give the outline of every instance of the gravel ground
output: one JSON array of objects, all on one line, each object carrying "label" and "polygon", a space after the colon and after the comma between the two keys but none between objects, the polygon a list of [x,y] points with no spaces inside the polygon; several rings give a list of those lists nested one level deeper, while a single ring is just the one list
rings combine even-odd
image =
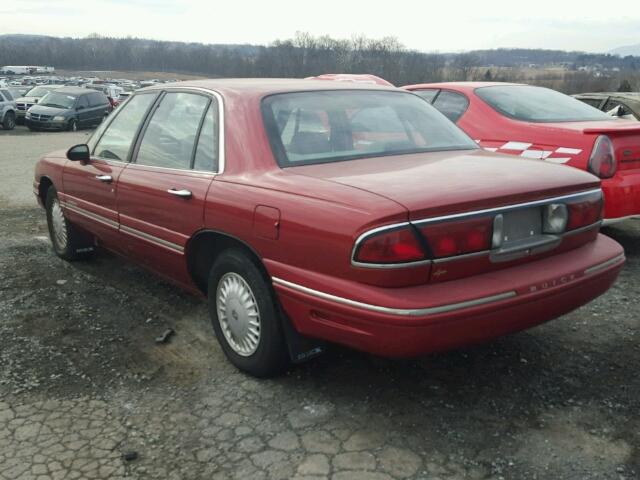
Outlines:
[{"label": "gravel ground", "polygon": [[[640,478],[640,343],[638,309],[640,302],[640,221],[607,231],[627,249],[628,262],[613,290],[585,307],[549,324],[477,347],[408,361],[392,361],[337,348],[275,380],[255,380],[239,373],[227,363],[211,332],[204,302],[175,289],[138,268],[104,253],[87,263],[65,263],[51,253],[43,213],[31,195],[32,167],[41,153],[84,141],[87,132],[31,134],[21,127],[12,132],[0,132],[0,278],[0,479],[150,478],[155,479],[317,479],[625,479]],[[153,340],[169,326],[177,332],[168,344],[158,345]]]}]

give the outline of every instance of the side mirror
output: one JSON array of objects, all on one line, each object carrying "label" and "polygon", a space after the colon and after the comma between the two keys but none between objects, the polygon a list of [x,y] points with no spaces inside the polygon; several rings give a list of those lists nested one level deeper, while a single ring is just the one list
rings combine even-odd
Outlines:
[{"label": "side mirror", "polygon": [[90,159],[90,154],[88,145],[84,144],[80,144],[72,147],[68,150],[66,155],[69,160],[73,161],[77,161],[88,162]]},{"label": "side mirror", "polygon": [[80,105],[81,106],[76,107],[76,111],[79,111],[84,109],[84,106]]}]

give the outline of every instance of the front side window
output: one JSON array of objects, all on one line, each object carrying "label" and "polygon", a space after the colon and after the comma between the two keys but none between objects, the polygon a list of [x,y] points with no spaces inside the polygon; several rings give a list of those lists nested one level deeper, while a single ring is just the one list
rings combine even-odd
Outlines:
[{"label": "front side window", "polygon": [[315,91],[272,95],[264,99],[262,104],[263,116],[273,150],[279,164],[284,167],[290,166],[338,161],[378,156],[388,156],[433,151],[475,149],[477,145],[457,127],[449,122],[431,106],[411,93],[388,91],[360,90],[340,90],[336,91]]},{"label": "front side window", "polygon": [[0,97],[4,97],[7,101],[12,101],[13,99],[12,95],[11,94],[8,90],[1,90],[0,93]]},{"label": "front side window", "polygon": [[442,90],[433,102],[433,106],[437,109],[453,122],[457,122],[467,109],[469,104],[468,99],[462,94],[450,91]]},{"label": "front side window", "polygon": [[68,109],[72,108],[75,104],[77,97],[72,95],[67,95],[62,93],[48,92],[42,99],[39,103],[39,105],[47,107],[51,107],[64,109]]},{"label": "front side window", "polygon": [[195,142],[202,119],[209,102],[206,96],[188,93],[167,93],[162,99],[159,106],[155,111],[145,131],[137,154],[136,163],[143,165],[155,166],[167,168],[190,169]]},{"label": "front side window", "polygon": [[94,141],[98,142],[93,151],[95,156],[101,158],[122,161],[127,161],[130,149],[141,122],[145,117],[149,108],[156,98],[156,93],[138,94],[118,109],[116,117],[109,123],[103,123],[100,128],[96,131],[89,143],[91,147]]},{"label": "front side window", "polygon": [[606,114],[574,98],[547,88],[524,85],[501,85],[497,86],[481,87],[475,90],[477,95],[494,109],[506,116],[518,120],[532,122],[567,122],[611,120]]},{"label": "front side window", "polygon": [[89,107],[88,96],[86,95],[84,95],[80,97],[78,101],[78,107],[88,108]]}]

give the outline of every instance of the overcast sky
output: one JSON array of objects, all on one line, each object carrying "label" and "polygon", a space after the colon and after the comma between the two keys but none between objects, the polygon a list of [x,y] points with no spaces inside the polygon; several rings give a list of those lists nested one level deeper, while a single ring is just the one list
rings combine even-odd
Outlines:
[{"label": "overcast sky", "polygon": [[636,0],[620,0],[603,5],[601,1],[550,0],[524,1],[513,0],[455,1],[436,2],[407,0],[403,2],[362,1],[358,0],[236,0],[229,1],[199,0],[0,0],[0,33],[25,33],[80,37],[95,33],[110,36],[131,36],[157,39],[211,43],[242,43],[267,44],[276,39],[290,38],[298,31],[347,39],[356,33],[375,38],[395,36],[406,46],[418,50],[444,52],[503,47],[543,48],[603,52],[622,46],[640,43],[640,3]]}]

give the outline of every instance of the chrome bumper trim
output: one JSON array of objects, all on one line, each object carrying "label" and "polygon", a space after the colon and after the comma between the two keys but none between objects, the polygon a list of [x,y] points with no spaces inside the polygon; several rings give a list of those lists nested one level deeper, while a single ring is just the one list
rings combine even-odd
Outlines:
[{"label": "chrome bumper trim", "polygon": [[490,296],[478,298],[461,302],[431,307],[416,309],[402,309],[373,305],[337,296],[316,290],[291,282],[276,277],[272,277],[273,284],[284,286],[320,298],[349,306],[382,313],[403,316],[422,316],[440,314],[499,301],[517,296],[516,291],[510,291]]},{"label": "chrome bumper trim", "polygon": [[609,260],[593,266],[586,269],[583,273],[586,275],[600,271],[618,263],[625,260],[625,254],[621,254]]}]

